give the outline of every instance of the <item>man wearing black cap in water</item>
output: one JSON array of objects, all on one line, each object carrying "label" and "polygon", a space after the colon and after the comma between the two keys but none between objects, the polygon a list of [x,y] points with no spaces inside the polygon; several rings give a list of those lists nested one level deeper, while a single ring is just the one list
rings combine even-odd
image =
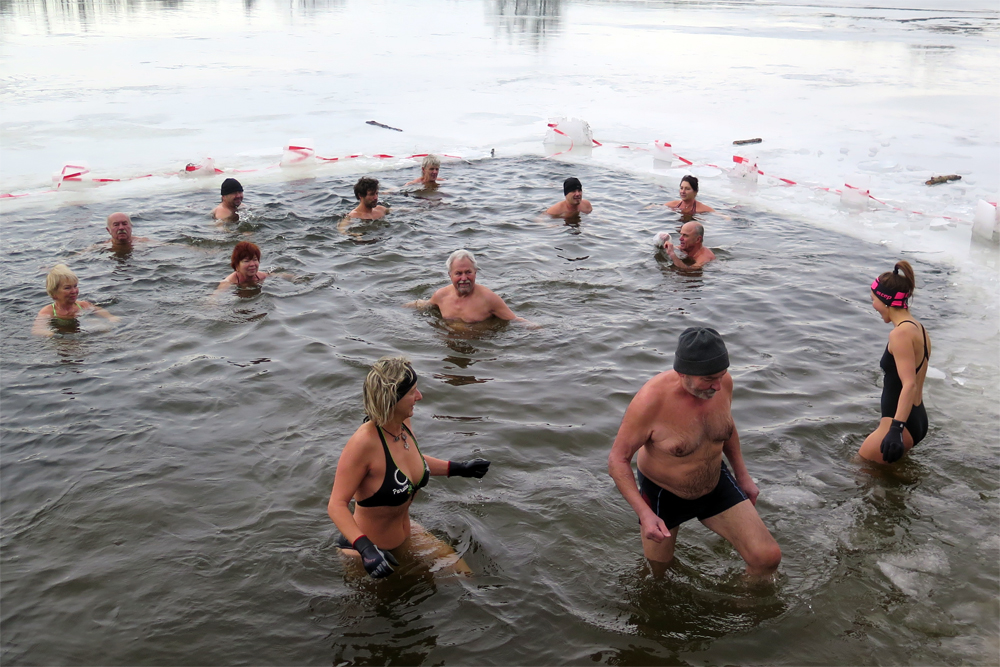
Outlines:
[{"label": "man wearing black cap in water", "polygon": [[[777,569],[782,551],[756,512],[755,505],[759,491],[747,471],[741,453],[739,437],[731,413],[733,382],[727,370],[730,360],[723,340],[715,329],[691,327],[680,334],[673,370],[658,374],[644,385],[629,404],[608,458],[608,469],[618,488],[640,518],[643,551],[658,576],[672,559],[679,525],[693,517],[730,542],[745,560],[749,575],[769,575]],[[631,461],[637,451],[638,485],[632,473]],[[723,460],[723,453],[728,458],[732,473]]]},{"label": "man wearing black cap in water", "polygon": [[243,192],[243,188],[239,181],[233,178],[226,178],[221,185],[221,193],[222,201],[213,211],[213,217],[218,220],[226,222],[234,222],[239,220],[237,209],[242,203],[244,197]]},{"label": "man wearing black cap in water", "polygon": [[550,207],[546,212],[549,216],[568,219],[573,218],[579,218],[580,214],[587,214],[591,213],[593,209],[591,203],[587,200],[583,199],[582,190],[582,184],[580,180],[574,177],[570,177],[564,181],[564,200]]}]

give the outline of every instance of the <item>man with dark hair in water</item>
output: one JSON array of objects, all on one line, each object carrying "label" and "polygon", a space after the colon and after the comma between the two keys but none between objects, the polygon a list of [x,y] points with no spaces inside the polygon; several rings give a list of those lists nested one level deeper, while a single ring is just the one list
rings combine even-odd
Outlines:
[{"label": "man with dark hair in water", "polygon": [[354,219],[375,220],[382,218],[388,211],[386,207],[378,204],[379,190],[379,180],[368,177],[361,177],[354,186],[354,193],[360,204],[345,217]]},{"label": "man with dark hair in water", "polygon": [[[649,380],[634,397],[626,411],[608,459],[608,470],[620,492],[639,516],[644,554],[658,576],[672,560],[679,525],[697,517],[704,525],[729,541],[746,561],[748,575],[771,575],[781,562],[781,550],[754,509],[759,491],[744,465],[739,438],[731,413],[733,381],[727,370],[730,361],[723,339],[714,329],[690,327],[680,335],[672,369]],[[638,486],[630,464],[637,451]],[[723,454],[728,458],[732,473],[723,460]]]},{"label": "man with dark hair in water", "polygon": [[678,269],[689,271],[700,270],[709,262],[716,258],[713,252],[703,245],[704,229],[702,224],[692,221],[684,224],[679,233],[680,238],[679,247],[686,254],[683,259],[677,255],[668,235],[662,247],[664,251]]},{"label": "man with dark hair in water", "polygon": [[580,180],[574,177],[570,177],[564,181],[564,200],[554,205],[545,212],[552,217],[567,218],[591,213],[593,209],[591,203],[587,200],[583,199],[582,190],[582,184]]}]

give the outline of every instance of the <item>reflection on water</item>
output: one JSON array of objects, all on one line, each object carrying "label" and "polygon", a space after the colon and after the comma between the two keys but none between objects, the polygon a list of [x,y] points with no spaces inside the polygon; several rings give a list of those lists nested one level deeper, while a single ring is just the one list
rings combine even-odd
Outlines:
[{"label": "reflection on water", "polygon": [[521,40],[536,48],[543,45],[547,37],[558,33],[561,28],[561,13],[563,0],[492,0],[489,12],[489,16],[495,27],[496,31]]}]

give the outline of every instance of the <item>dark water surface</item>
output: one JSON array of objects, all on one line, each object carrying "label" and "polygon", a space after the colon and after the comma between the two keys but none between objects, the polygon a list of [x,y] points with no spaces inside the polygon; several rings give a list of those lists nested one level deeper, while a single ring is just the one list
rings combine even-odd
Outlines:
[{"label": "dark water surface", "polygon": [[[871,308],[867,284],[897,258],[881,248],[746,209],[707,219],[707,241],[720,258],[701,275],[681,275],[653,255],[652,234],[678,225],[671,213],[642,207],[668,197],[651,183],[590,168],[528,158],[446,166],[439,199],[383,193],[394,209],[386,221],[356,225],[356,237],[336,231],[339,216],[353,206],[352,177],[264,185],[247,192],[247,220],[222,230],[206,218],[215,196],[187,193],[5,216],[2,241],[2,497],[2,654],[5,664],[981,664],[997,658],[998,492],[995,322],[965,302],[945,267],[912,255],[920,286],[913,310],[935,338],[934,368],[964,367],[965,383],[928,379],[924,394],[931,423],[928,438],[890,472],[856,463],[853,454],[878,419],[879,359],[889,330]],[[749,470],[761,487],[758,509],[785,553],[776,586],[748,589],[736,551],[695,521],[680,531],[677,563],[664,580],[651,579],[643,562],[636,518],[605,473],[608,450],[629,399],[650,376],[669,367],[678,333],[696,323],[717,327],[727,339],[735,382],[734,413]],[[388,352],[409,355],[420,373],[423,396],[412,422],[425,454],[443,458],[488,457],[494,465],[483,481],[435,478],[411,509],[414,518],[461,553],[477,575],[469,579],[445,578],[418,567],[380,582],[354,581],[333,545],[336,532],[325,511],[340,449],[362,419],[360,387],[370,363]],[[457,331],[401,305],[445,284],[443,261],[458,246],[480,258],[480,280],[541,329],[491,324]],[[81,295],[124,318],[108,332],[84,323],[82,332],[40,341],[28,333],[34,315],[46,302],[43,268],[64,261],[80,275]],[[209,299],[238,240],[254,240],[264,251],[262,266],[296,274],[295,282],[269,279],[261,292]],[[570,173],[582,179],[596,212],[573,227],[536,219]],[[163,241],[122,256],[85,248],[103,238],[103,217],[113,209],[132,212],[137,234]],[[412,173],[379,173],[384,185],[402,184]]]}]

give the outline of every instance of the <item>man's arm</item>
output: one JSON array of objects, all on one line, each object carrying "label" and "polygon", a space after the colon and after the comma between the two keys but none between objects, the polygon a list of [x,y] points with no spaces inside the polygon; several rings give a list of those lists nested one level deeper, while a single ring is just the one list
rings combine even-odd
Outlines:
[{"label": "man's arm", "polygon": [[588,214],[593,211],[592,203],[587,200],[582,200],[579,209],[581,213]]},{"label": "man's arm", "polygon": [[643,536],[655,542],[660,542],[670,536],[667,526],[643,501],[632,471],[631,462],[636,452],[650,440],[652,429],[652,418],[656,411],[656,403],[651,397],[653,391],[647,391],[649,382],[633,399],[626,411],[608,458],[608,471],[619,491],[639,517]]},{"label": "man's arm", "polygon": [[508,321],[514,321],[531,326],[537,326],[525,318],[517,316],[507,305],[500,296],[489,290],[490,313],[499,318]]},{"label": "man's arm", "polygon": [[443,291],[439,289],[434,293],[430,299],[418,299],[404,304],[404,307],[409,307],[419,309],[426,309],[435,306],[440,307],[439,302],[440,304],[439,294]]},{"label": "man's arm", "polygon": [[[755,506],[759,493],[759,489],[750,476],[745,465],[742,455],[739,435],[734,422],[732,434],[723,444],[723,452],[728,459],[737,484],[749,498]],[[733,383],[731,376],[727,374],[724,380],[725,387],[731,398]]]},{"label": "man's arm", "polygon": [[664,244],[663,248],[667,255],[671,260],[676,268],[686,271],[694,271],[702,269],[708,262],[715,258],[713,253],[709,258],[702,254],[700,261],[693,261],[689,264],[677,257],[674,251],[674,246],[669,240]]}]

